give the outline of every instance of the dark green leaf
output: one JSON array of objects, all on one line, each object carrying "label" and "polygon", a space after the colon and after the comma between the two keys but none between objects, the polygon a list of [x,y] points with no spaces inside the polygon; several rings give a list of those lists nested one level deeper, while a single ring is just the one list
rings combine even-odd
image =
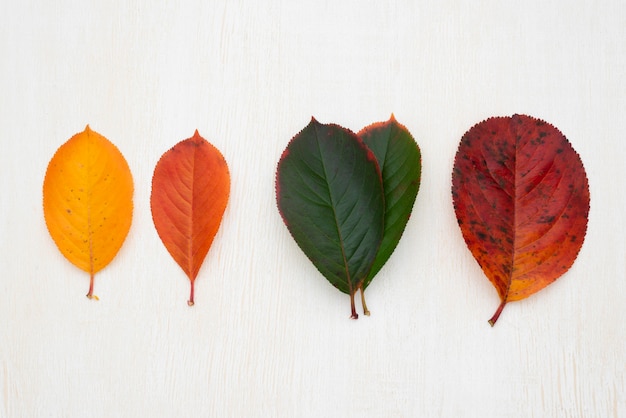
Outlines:
[{"label": "dark green leaf", "polygon": [[384,201],[381,174],[375,156],[354,133],[337,125],[325,125],[313,120],[293,138],[283,153],[277,168],[276,183],[277,204],[284,221],[296,242],[321,273],[339,290],[351,296],[352,318],[358,317],[354,305],[354,295],[370,271],[383,235],[384,219]]},{"label": "dark green leaf", "polygon": [[371,270],[362,286],[364,290],[389,258],[395,249],[403,233],[409,218],[420,186],[421,168],[421,157],[420,150],[407,128],[397,122],[392,114],[390,121],[373,124],[361,130],[358,134],[369,148],[373,151],[382,170],[383,186],[385,197],[385,217],[384,236]]}]

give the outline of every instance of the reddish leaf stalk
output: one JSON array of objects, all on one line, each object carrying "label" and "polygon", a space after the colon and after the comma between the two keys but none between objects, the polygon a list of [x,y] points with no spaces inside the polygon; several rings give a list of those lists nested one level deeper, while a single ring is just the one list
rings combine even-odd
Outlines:
[{"label": "reddish leaf stalk", "polygon": [[190,282],[191,284],[190,297],[188,301],[188,306],[193,306],[194,304],[194,286],[195,280],[191,280]]},{"label": "reddish leaf stalk", "polygon": [[355,292],[351,292],[353,293],[350,293],[351,307],[351,319],[358,319],[358,315],[356,311],[354,297]]},{"label": "reddish leaf stalk", "polygon": [[91,272],[90,273],[90,284],[88,293],[86,296],[90,299],[92,299],[99,300],[98,296],[94,295],[93,296],[94,282],[94,275],[93,271]]},{"label": "reddish leaf stalk", "polygon": [[507,302],[506,300],[503,300],[494,314],[490,320],[488,321],[491,326],[493,327],[498,319],[503,309]]},{"label": "reddish leaf stalk", "polygon": [[92,271],[90,274],[90,284],[88,293],[86,296],[91,299],[93,296],[94,279],[94,275]]}]

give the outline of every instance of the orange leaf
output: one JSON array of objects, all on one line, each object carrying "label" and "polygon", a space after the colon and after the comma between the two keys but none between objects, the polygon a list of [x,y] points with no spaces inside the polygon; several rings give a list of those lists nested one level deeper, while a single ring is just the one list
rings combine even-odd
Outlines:
[{"label": "orange leaf", "polygon": [[117,254],[127,235],[132,221],[133,201],[133,179],[127,163],[120,151],[106,138],[92,130],[87,126],[84,131],[75,135],[59,148],[49,163],[43,185],[43,204],[45,220],[50,234],[61,252],[70,262],[90,274],[90,285],[87,297],[98,299],[93,293],[94,274],[104,268]]},{"label": "orange leaf", "polygon": [[489,322],[493,326],[507,302],[521,300],[540,290],[557,279],[571,267],[582,245],[586,231],[589,206],[588,181],[580,158],[562,133],[546,122],[524,115],[492,118],[473,126],[463,137],[456,155],[452,179],[452,192],[457,219],[466,243],[486,275],[497,290],[501,300],[500,306]]},{"label": "orange leaf", "polygon": [[190,306],[194,304],[194,283],[199,270],[217,232],[227,204],[230,188],[230,177],[226,161],[220,152],[212,145],[199,135],[197,129],[193,137],[180,142],[164,154],[156,165],[152,181],[151,206],[153,221],[158,234],[170,254],[188,276],[191,284],[190,298],[188,302]]}]

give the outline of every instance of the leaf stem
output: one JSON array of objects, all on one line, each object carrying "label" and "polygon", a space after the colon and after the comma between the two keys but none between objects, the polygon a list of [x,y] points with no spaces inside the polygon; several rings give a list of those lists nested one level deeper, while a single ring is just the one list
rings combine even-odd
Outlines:
[{"label": "leaf stem", "polygon": [[355,292],[351,292],[350,294],[351,306],[351,319],[358,319],[358,315],[356,311],[354,298]]},{"label": "leaf stem", "polygon": [[92,299],[99,300],[98,296],[94,295],[93,296],[94,282],[94,273],[92,272],[90,272],[90,284],[88,293],[87,296],[86,294],[87,298]]},{"label": "leaf stem", "polygon": [[190,297],[187,303],[188,303],[188,306],[193,306],[194,304],[194,286],[195,280],[191,280],[190,282],[191,284]]},{"label": "leaf stem", "polygon": [[503,300],[494,314],[490,320],[488,321],[491,326],[493,327],[498,319],[503,309],[507,302],[506,300],[507,299]]},{"label": "leaf stem", "polygon": [[369,316],[370,316],[370,312],[367,307],[365,300],[364,294],[364,290],[361,284],[360,288],[361,294],[361,299],[364,315]]}]

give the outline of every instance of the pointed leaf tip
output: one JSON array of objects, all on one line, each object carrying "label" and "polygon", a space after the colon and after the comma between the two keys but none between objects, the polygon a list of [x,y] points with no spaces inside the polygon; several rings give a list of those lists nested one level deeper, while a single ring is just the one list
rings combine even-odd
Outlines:
[{"label": "pointed leaf tip", "polygon": [[196,146],[198,146],[205,142],[209,143],[208,142],[208,141],[200,135],[197,129],[196,129],[193,136],[187,139],[190,141],[190,142]]},{"label": "pointed leaf tip", "polygon": [[307,127],[317,127],[324,126],[324,124],[320,123],[315,117],[311,117],[311,119]]}]

